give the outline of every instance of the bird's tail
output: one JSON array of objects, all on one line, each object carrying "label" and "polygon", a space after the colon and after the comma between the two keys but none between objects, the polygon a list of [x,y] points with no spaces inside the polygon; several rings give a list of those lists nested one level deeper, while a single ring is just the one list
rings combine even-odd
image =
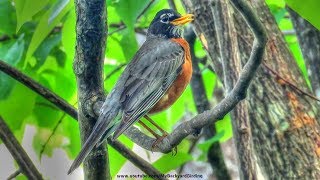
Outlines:
[{"label": "bird's tail", "polygon": [[115,130],[119,123],[115,119],[118,114],[120,109],[119,106],[110,106],[106,104],[104,104],[101,110],[101,113],[90,135],[84,144],[80,152],[72,164],[69,170],[68,169],[68,174],[71,174],[76,168],[80,166],[80,165],[96,145],[100,145],[103,141],[104,138],[106,138],[112,134]]}]

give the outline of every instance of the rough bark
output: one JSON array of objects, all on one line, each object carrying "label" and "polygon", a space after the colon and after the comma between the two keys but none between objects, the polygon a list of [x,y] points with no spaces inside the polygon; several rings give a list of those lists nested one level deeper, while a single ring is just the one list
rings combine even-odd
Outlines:
[{"label": "rough bark", "polygon": [[223,74],[221,61],[219,53],[218,42],[215,30],[212,8],[213,3],[209,0],[194,1],[190,0],[182,0],[182,2],[185,8],[188,12],[192,12],[194,14],[196,18],[194,22],[193,22],[195,27],[195,31],[197,35],[200,39],[202,43],[204,48],[207,50],[208,54],[212,61],[213,66],[215,73],[219,76],[221,81],[223,81]]},{"label": "rough bark", "polygon": [[[255,151],[259,166],[264,176],[268,179],[320,179],[319,165],[320,145],[320,133],[319,119],[320,121],[319,106],[315,101],[298,93],[282,81],[278,79],[264,67],[258,69],[257,76],[249,89],[247,101],[249,107],[242,107],[247,109],[249,115]],[[268,42],[264,60],[266,64],[279,73],[279,74],[306,91],[309,90],[285,42],[281,32],[278,28],[274,18],[270,12],[264,1],[249,0],[250,4],[266,27],[269,42]],[[240,16],[234,13],[234,19],[236,30],[242,65],[247,61],[253,40],[251,34]]]},{"label": "rough bark", "polygon": [[[185,38],[188,42],[190,46],[191,56],[192,60],[193,72],[192,78],[190,83],[193,95],[193,97],[196,107],[198,113],[201,113],[207,110],[210,110],[211,108],[208,98],[206,94],[205,87],[202,76],[199,66],[199,60],[196,58],[194,50],[194,45],[196,38],[196,36],[192,28],[190,28],[185,31]],[[211,145],[207,153],[208,162],[209,162],[212,168],[214,174],[218,180],[226,180],[231,179],[224,161],[222,150],[219,141]],[[213,137],[216,133],[214,123],[213,123],[203,128],[204,135],[207,140]]]},{"label": "rough bark", "polygon": [[295,30],[301,49],[305,62],[307,66],[309,79],[310,79],[313,91],[315,93],[317,97],[320,97],[320,31],[317,29],[311,24],[306,20],[304,19],[294,11],[289,8],[288,8]]},{"label": "rough bark", "polygon": [[[236,38],[236,34],[234,30],[234,24],[233,24],[230,11],[232,11],[231,7],[226,0],[216,2],[213,8],[214,19],[217,36],[219,40],[220,54],[223,67],[224,71],[224,85],[227,95],[235,84],[238,78],[242,68],[241,65],[241,60],[239,55],[238,42]],[[247,105],[247,101],[242,101],[232,110],[231,114],[233,129],[233,133],[238,157],[239,171],[241,179],[257,179],[255,163],[253,157],[253,153],[251,131],[249,120]],[[241,18],[243,17],[237,15]]]},{"label": "rough bark", "polygon": [[[76,24],[76,53],[74,63],[74,72],[76,75],[77,79],[79,110],[78,117],[80,128],[81,142],[84,143],[88,136],[89,136],[96,121],[95,115],[93,111],[94,104],[98,99],[103,100],[103,78],[102,78],[105,43],[107,30],[106,29],[106,8],[104,0],[96,0],[92,1],[80,0],[75,1],[77,19]],[[107,154],[106,143],[97,148],[93,149],[84,162],[84,169],[85,179],[111,179]]]}]

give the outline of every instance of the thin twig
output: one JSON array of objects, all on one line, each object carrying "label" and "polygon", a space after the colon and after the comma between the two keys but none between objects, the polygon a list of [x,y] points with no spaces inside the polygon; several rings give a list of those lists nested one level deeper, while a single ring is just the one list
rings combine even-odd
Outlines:
[{"label": "thin twig", "polygon": [[151,6],[155,1],[156,0],[150,0],[146,7],[145,7],[137,17],[137,20],[139,20],[146,12]]},{"label": "thin twig", "polygon": [[[117,29],[113,31],[108,33],[107,36],[109,36],[113,34],[121,31],[127,28],[126,27],[126,26],[122,20],[118,25],[117,23],[118,28]],[[154,2],[156,0],[150,0],[150,1],[147,5],[141,12],[137,17],[137,21],[141,18],[150,7]]]},{"label": "thin twig", "polygon": [[285,82],[285,83],[295,90],[300,94],[304,95],[311,98],[312,99],[317,101],[320,102],[320,99],[311,94],[306,92],[298,87],[288,80],[284,78],[278,73],[270,67],[265,63],[263,63],[263,66],[267,68],[266,69],[276,76],[278,78]]},{"label": "thin twig", "polygon": [[53,137],[55,133],[62,121],[65,117],[65,116],[68,114],[64,113],[59,120],[53,129],[52,132],[46,141],[42,146],[40,152],[39,157],[40,161],[41,159],[46,147],[50,141],[52,137]]},{"label": "thin twig", "polygon": [[[42,146],[40,151],[39,158],[41,161],[42,155],[44,152],[46,147],[50,141],[51,139],[54,135],[59,126],[62,122],[65,117],[66,117],[67,113],[65,112],[64,111],[63,115],[62,115],[53,129],[52,132],[46,141]],[[78,103],[76,102],[76,103],[72,105],[74,106]]]},{"label": "thin twig", "polygon": [[13,134],[1,116],[0,117],[0,138],[3,142],[11,154],[18,164],[20,168],[22,173],[29,179],[33,179],[38,180],[43,179],[42,176],[37,169],[23,148]]},{"label": "thin twig", "polygon": [[7,180],[11,180],[15,178],[19,175],[21,174],[21,169],[20,168],[17,170],[7,178]]},{"label": "thin twig", "polygon": [[111,77],[113,75],[119,71],[125,66],[128,64],[126,63],[121,64],[119,65],[108,74],[106,76],[104,80],[105,81]]}]

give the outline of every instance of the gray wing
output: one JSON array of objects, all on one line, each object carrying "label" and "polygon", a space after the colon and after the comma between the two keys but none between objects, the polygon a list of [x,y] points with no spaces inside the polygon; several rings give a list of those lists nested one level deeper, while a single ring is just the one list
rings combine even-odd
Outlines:
[{"label": "gray wing", "polygon": [[137,55],[127,67],[128,77],[124,85],[124,88],[120,98],[120,102],[122,106],[123,113],[120,125],[112,137],[116,138],[121,134],[136,121],[149,112],[152,107],[159,101],[181,72],[184,61],[184,52],[181,46],[178,44],[169,40],[163,41],[151,41],[145,43],[143,48],[144,52],[138,52]]}]

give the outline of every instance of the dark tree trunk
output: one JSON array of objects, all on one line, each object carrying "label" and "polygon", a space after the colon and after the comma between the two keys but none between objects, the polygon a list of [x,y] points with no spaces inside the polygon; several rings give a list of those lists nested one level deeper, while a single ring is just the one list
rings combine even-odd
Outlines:
[{"label": "dark tree trunk", "polygon": [[[102,77],[105,44],[106,40],[106,11],[105,0],[96,0],[92,1],[80,0],[75,1],[77,19],[76,28],[77,39],[76,46],[76,52],[74,64],[74,72],[77,78],[79,110],[78,117],[80,128],[81,142],[84,143],[88,136],[89,136],[96,121],[95,115],[92,108],[97,100],[103,101],[103,81]],[[93,149],[84,162],[84,169],[85,179],[111,179],[107,153],[106,144],[100,145],[100,147]]]},{"label": "dark tree trunk", "polygon": [[[239,78],[241,70],[241,62],[239,53],[238,42],[236,38],[237,36],[232,20],[231,13],[235,11],[232,7],[228,5],[227,0],[216,1],[213,10],[217,38],[219,41],[221,61],[222,61],[224,72],[224,86],[226,90],[226,94],[228,94],[234,86]],[[255,162],[253,158],[253,153],[251,131],[249,120],[248,111],[248,105],[247,101],[242,101],[231,111],[231,115],[233,128],[233,134],[237,152],[238,155],[240,179],[257,179],[256,171]],[[248,30],[249,29],[247,24],[244,21],[244,24]],[[239,18],[244,18],[239,15],[238,14]],[[250,48],[249,52],[252,50]],[[246,60],[250,59],[248,57]]]},{"label": "dark tree trunk", "polygon": [[289,8],[288,9],[297,35],[302,52],[307,66],[309,79],[310,79],[313,91],[315,93],[317,97],[320,97],[320,31],[317,29],[306,20],[304,19],[295,12]]},{"label": "dark tree trunk", "polygon": [[[299,87],[308,92],[308,88],[295,62],[273,17],[264,1],[257,1],[252,0],[248,1],[255,10],[266,28],[269,40],[265,54],[265,65],[258,70],[257,75],[249,90],[247,99],[248,105],[246,108],[248,112],[251,126],[252,136],[255,151],[259,166],[264,176],[270,179],[320,179],[319,167],[320,143],[320,128],[319,124],[320,116],[319,112],[320,108],[315,101],[298,93],[287,84],[277,78],[267,67],[271,67],[273,70],[277,71],[280,75]],[[248,59],[252,43],[252,35],[241,18],[238,14],[234,14],[234,19],[242,64]]]}]

